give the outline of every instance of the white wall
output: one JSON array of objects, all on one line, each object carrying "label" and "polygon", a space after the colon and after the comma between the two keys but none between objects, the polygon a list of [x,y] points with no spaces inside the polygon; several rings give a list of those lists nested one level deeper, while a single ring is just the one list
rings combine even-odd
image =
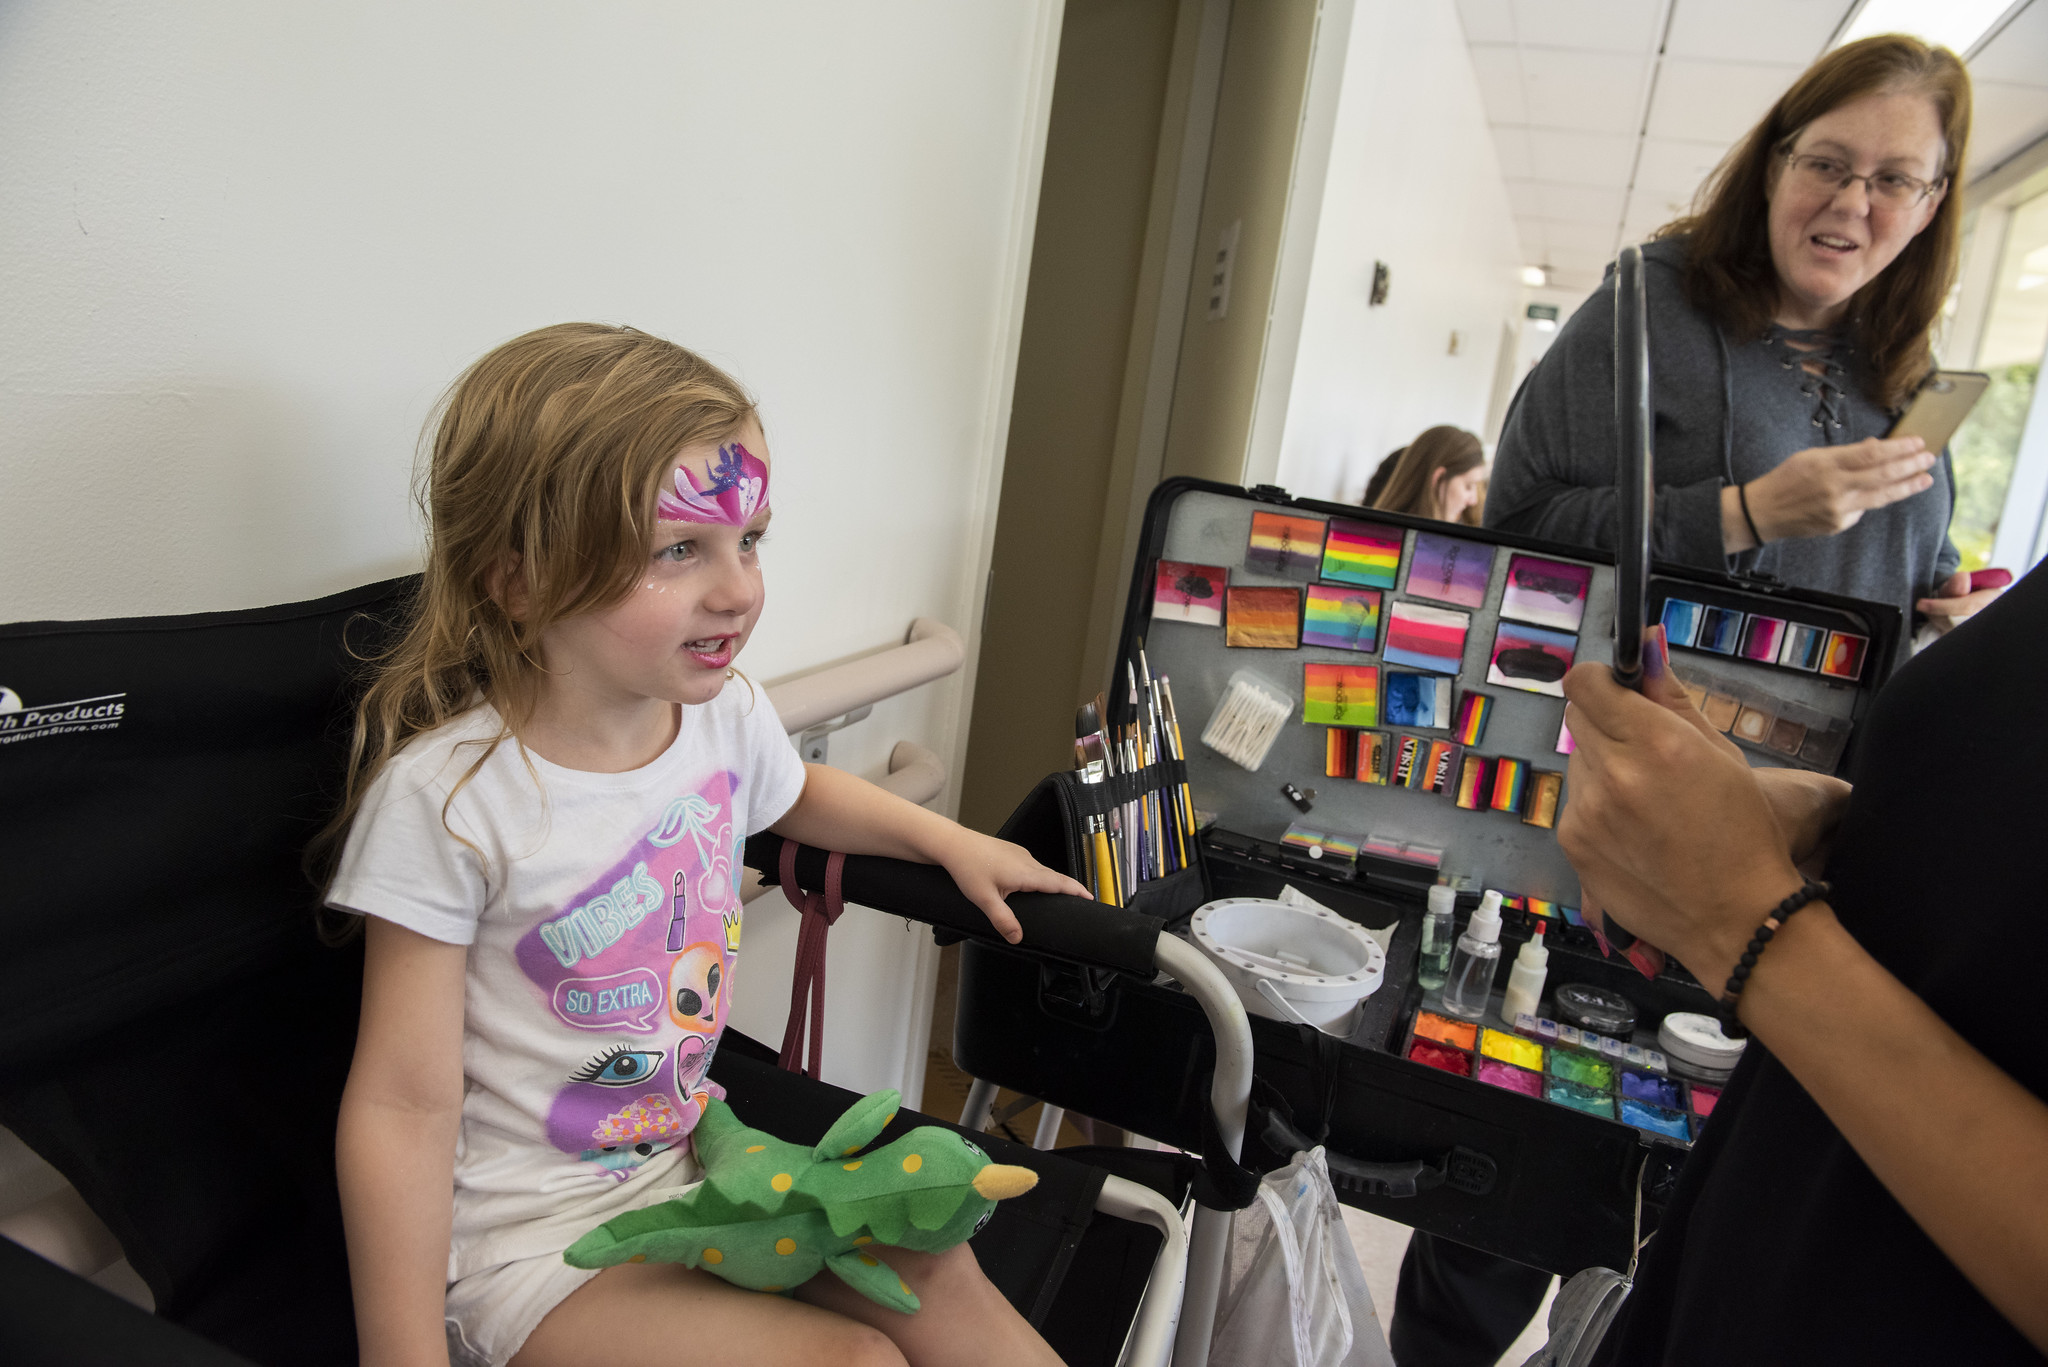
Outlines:
[{"label": "white wall", "polygon": [[[896,641],[918,614],[949,621],[975,642],[1060,8],[1056,2],[486,4],[441,0],[308,6],[229,0],[175,5],[22,1],[0,8],[0,621],[167,613],[292,601],[415,568],[420,534],[406,494],[417,435],[433,398],[469,360],[507,336],[565,318],[629,322],[704,351],[759,393],[776,462],[777,529],[766,549],[771,605],[742,665],[767,679]],[[905,1026],[929,938],[853,917],[835,934],[832,1074],[858,1088],[922,1077],[922,1039]],[[916,739],[952,758],[970,678],[908,694],[835,740],[834,761],[874,774],[897,739]],[[783,1011],[765,969],[741,978],[742,1026],[778,1037]],[[776,953],[775,913],[757,902],[748,949]],[[849,1041],[874,1025],[888,1037],[867,1047]]]},{"label": "white wall", "polygon": [[[1296,494],[1355,502],[1378,461],[1428,426],[1446,422],[1484,433],[1503,325],[1518,313],[1520,256],[1510,206],[1455,7],[1390,0],[1355,1],[1275,479]],[[1374,260],[1389,263],[1392,284],[1386,305],[1368,306]],[[1458,356],[1446,354],[1452,331],[1462,335]]]}]

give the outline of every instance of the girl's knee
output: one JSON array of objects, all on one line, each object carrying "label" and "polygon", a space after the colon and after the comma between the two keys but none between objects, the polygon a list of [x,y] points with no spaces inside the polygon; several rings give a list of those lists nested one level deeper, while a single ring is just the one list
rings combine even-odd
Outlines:
[{"label": "girl's knee", "polygon": [[[965,1242],[937,1254],[918,1254],[903,1252],[895,1265],[921,1298],[934,1297],[953,1303],[999,1295],[982,1270],[970,1246]],[[915,1259],[913,1266],[905,1264]]]},{"label": "girl's knee", "polygon": [[890,1337],[879,1329],[869,1325],[849,1320],[844,1325],[844,1342],[834,1347],[831,1360],[836,1364],[843,1363],[850,1367],[908,1367],[904,1355]]}]

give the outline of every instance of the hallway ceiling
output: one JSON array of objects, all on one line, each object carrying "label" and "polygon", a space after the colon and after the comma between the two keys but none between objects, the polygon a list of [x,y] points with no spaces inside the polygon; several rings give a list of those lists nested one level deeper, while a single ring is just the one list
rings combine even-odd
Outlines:
[{"label": "hallway ceiling", "polygon": [[[1548,266],[1555,289],[1588,292],[1623,242],[1640,240],[1685,209],[1695,189],[1733,143],[1826,46],[1855,6],[1851,0],[1457,0],[1514,212],[1525,263]],[[2020,0],[1970,60],[1975,96],[1975,124],[1968,176],[1986,172],[2048,133],[2048,0]]]}]

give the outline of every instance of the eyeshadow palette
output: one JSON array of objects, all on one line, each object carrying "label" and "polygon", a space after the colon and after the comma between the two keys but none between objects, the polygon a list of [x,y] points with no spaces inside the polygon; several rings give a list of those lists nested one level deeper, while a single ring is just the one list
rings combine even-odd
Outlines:
[{"label": "eyeshadow palette", "polygon": [[1663,1053],[1545,1019],[1518,1016],[1514,1032],[1447,1016],[1425,1008],[1415,1012],[1402,1053],[1411,1062],[1590,1115],[1627,1124],[1644,1133],[1691,1145],[1718,1097],[1718,1089],[1695,1086],[1671,1074]]},{"label": "eyeshadow palette", "polygon": [[1831,626],[1671,596],[1665,598],[1657,612],[1671,648],[1723,656],[1760,665],[1853,682],[1861,678],[1871,641],[1868,635]]},{"label": "eyeshadow palette", "polygon": [[1783,697],[1755,680],[1725,678],[1696,669],[1674,667],[1674,673],[1711,726],[1737,741],[1772,756],[1777,762],[1833,773],[1839,765],[1852,730],[1851,724],[1818,708]]}]

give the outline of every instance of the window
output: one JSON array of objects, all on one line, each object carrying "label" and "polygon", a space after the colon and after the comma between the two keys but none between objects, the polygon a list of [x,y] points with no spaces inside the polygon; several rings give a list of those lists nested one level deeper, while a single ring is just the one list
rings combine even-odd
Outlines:
[{"label": "window", "polygon": [[[1989,373],[1993,383],[1956,436],[1950,447],[1958,486],[1951,532],[1966,571],[1988,565],[2006,508],[2048,337],[2048,192],[2040,192],[2006,210],[1988,210],[1979,216],[1970,246],[1979,250],[1998,250],[1999,259],[1972,368]],[[2005,232],[1988,231],[2002,217]]]}]

